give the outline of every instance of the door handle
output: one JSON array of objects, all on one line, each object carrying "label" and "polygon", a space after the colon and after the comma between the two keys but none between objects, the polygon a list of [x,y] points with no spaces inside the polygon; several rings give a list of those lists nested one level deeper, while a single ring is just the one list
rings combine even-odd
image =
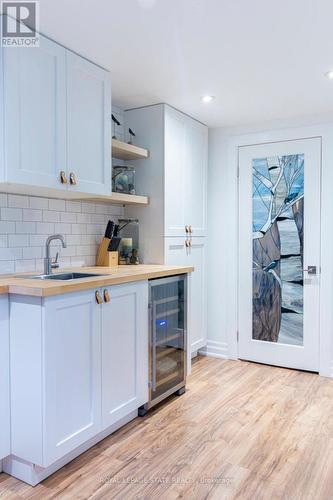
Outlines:
[{"label": "door handle", "polygon": [[307,272],[310,275],[316,275],[317,273],[317,266],[308,266],[307,268],[303,269],[303,272]]}]

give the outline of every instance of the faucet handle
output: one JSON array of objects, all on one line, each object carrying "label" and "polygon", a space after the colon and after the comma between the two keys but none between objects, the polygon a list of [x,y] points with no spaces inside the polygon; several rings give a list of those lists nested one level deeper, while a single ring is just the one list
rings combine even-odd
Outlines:
[{"label": "faucet handle", "polygon": [[59,252],[57,252],[54,260],[51,264],[51,268],[53,268],[54,269],[59,268],[58,257],[59,259]]}]

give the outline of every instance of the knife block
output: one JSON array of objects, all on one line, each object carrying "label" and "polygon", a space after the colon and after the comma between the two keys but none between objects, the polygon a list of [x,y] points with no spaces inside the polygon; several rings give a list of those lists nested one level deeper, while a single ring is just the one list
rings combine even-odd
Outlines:
[{"label": "knife block", "polygon": [[108,252],[108,248],[111,240],[108,238],[104,237],[101,242],[97,253],[96,262],[96,266],[102,266],[106,265],[104,263]]},{"label": "knife block", "polygon": [[104,266],[111,267],[118,267],[119,253],[118,251],[108,251],[105,257],[104,264]]}]

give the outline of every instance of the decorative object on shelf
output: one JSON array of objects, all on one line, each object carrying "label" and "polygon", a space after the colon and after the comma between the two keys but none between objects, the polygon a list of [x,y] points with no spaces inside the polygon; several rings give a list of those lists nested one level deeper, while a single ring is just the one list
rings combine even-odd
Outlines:
[{"label": "decorative object on shelf", "polygon": [[120,226],[117,233],[122,233],[119,255],[119,265],[135,265],[140,263],[139,258],[139,223],[138,219],[128,218],[124,219],[119,219]]},{"label": "decorative object on shelf", "polygon": [[129,139],[128,144],[133,144],[132,139],[136,135],[131,128],[128,129],[129,135]]},{"label": "decorative object on shelf", "polygon": [[113,166],[113,174],[112,178],[113,184],[113,191],[115,192],[127,194],[135,195],[135,171],[134,167],[128,166]]},{"label": "decorative object on shelf", "polygon": [[116,134],[116,126],[121,126],[121,124],[118,119],[113,115],[115,114],[112,114],[113,128],[113,133],[112,137],[113,139],[117,139]]}]

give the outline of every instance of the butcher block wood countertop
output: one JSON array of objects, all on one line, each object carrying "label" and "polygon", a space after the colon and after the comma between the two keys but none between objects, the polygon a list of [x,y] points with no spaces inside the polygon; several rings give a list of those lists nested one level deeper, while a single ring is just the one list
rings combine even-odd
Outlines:
[{"label": "butcher block wood countertop", "polygon": [[54,274],[68,272],[83,272],[100,274],[100,276],[70,280],[49,280],[29,279],[23,276],[37,275],[42,273],[20,273],[13,275],[3,276],[0,280],[0,294],[16,294],[42,297],[46,297],[90,289],[143,280],[193,272],[195,268],[187,266],[147,265],[125,265],[112,268],[110,267],[87,267],[64,269],[57,270]]}]

